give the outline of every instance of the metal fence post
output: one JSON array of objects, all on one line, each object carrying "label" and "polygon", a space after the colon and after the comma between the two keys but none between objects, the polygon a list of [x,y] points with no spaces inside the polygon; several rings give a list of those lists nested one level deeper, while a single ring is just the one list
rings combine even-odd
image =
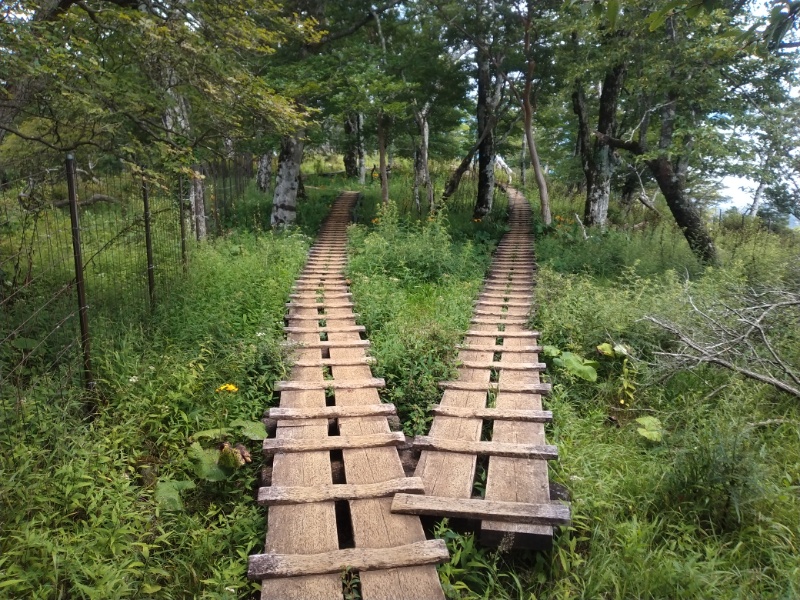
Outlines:
[{"label": "metal fence post", "polygon": [[155,308],[155,282],[152,244],[151,223],[151,215],[149,199],[149,190],[146,178],[142,175],[142,194],[144,209],[144,218],[147,265],[148,287],[150,308],[152,312]]},{"label": "metal fence post", "polygon": [[80,334],[83,359],[83,366],[84,384],[87,390],[91,391],[96,387],[92,372],[91,363],[91,344],[88,319],[88,305],[87,305],[81,242],[80,233],[80,224],[76,188],[76,173],[75,160],[73,154],[68,154],[66,158],[66,172],[72,234],[72,240],[75,268],[75,278],[79,311]]},{"label": "metal fence post", "polygon": [[186,233],[185,212],[184,197],[183,176],[179,175],[178,182],[179,180],[179,213],[180,225],[181,247],[181,259],[184,273],[187,272],[188,261],[187,252]]}]

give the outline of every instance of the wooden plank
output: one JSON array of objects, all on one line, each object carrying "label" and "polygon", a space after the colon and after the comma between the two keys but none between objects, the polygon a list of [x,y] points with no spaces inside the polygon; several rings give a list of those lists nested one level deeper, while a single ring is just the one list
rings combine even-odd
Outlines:
[{"label": "wooden plank", "polygon": [[494,331],[472,330],[468,330],[465,335],[467,336],[480,337],[491,337],[514,338],[536,338],[540,337],[540,333],[536,331]]},{"label": "wooden plank", "polygon": [[376,388],[385,388],[385,380],[381,378],[371,378],[360,380],[338,380],[334,379],[317,381],[278,381],[274,386],[274,391],[303,391],[325,389],[353,389]]},{"label": "wooden plank", "polygon": [[297,302],[293,301],[285,304],[286,308],[317,308],[315,309],[324,308],[353,308],[354,304],[351,302],[330,302],[326,301],[318,302]]},{"label": "wooden plank", "polygon": [[429,436],[417,436],[412,443],[414,447],[421,450],[429,450],[486,456],[494,456],[514,458],[525,458],[543,460],[555,460],[558,456],[557,447],[548,445],[516,444],[485,441],[473,441],[433,438]]},{"label": "wooden plank", "polygon": [[290,340],[283,343],[282,345],[296,347],[302,349],[331,348],[365,348],[370,346],[369,340],[337,341],[302,341]]},{"label": "wooden plank", "polygon": [[298,360],[293,363],[293,366],[300,367],[350,366],[367,365],[373,364],[376,362],[374,358],[365,356],[349,359],[306,359]]},{"label": "wooden plank", "polygon": [[293,293],[288,296],[290,299],[311,300],[316,300],[316,298],[323,298],[327,300],[343,298],[351,298],[353,293],[347,292],[341,292],[319,291],[308,291],[301,293]]},{"label": "wooden plank", "polygon": [[535,504],[516,502],[504,502],[474,499],[456,499],[450,498],[399,493],[394,496],[391,512],[431,516],[459,518],[475,520],[489,519],[517,523],[547,525],[565,525],[571,523],[570,506],[559,503]]},{"label": "wooden plank", "polygon": [[526,325],[529,319],[523,318],[503,318],[501,317],[507,313],[502,313],[493,318],[486,317],[488,318],[478,317],[474,318],[469,322],[472,324],[503,325]]},{"label": "wooden plank", "polygon": [[500,301],[482,300],[478,299],[474,304],[480,306],[514,307],[529,308],[531,305],[530,301],[526,303],[524,302]]},{"label": "wooden plank", "polygon": [[326,419],[348,417],[359,417],[392,416],[396,414],[396,407],[392,404],[368,404],[366,405],[340,406],[320,407],[296,409],[290,408],[271,408],[268,412],[268,418],[279,420],[294,420],[317,419],[322,418]]},{"label": "wooden plank", "polygon": [[443,389],[447,389],[473,391],[484,391],[495,390],[499,392],[549,394],[552,390],[552,385],[548,383],[497,383],[491,382],[487,384],[481,383],[467,382],[456,380],[454,381],[440,382],[439,387]]},{"label": "wooden plank", "polygon": [[353,500],[378,498],[391,496],[399,492],[410,493],[424,493],[424,486],[421,478],[411,477],[404,477],[376,483],[366,484],[335,484],[319,486],[289,487],[279,486],[263,487],[259,489],[258,498],[258,504],[266,506],[300,504],[330,501]]},{"label": "wooden plank", "polygon": [[[443,563],[450,558],[444,539],[427,540],[392,548],[355,548],[311,555],[296,555],[264,554],[251,556],[248,565],[248,579],[258,580],[282,577],[293,577],[309,575],[341,574],[349,569],[360,572]],[[395,590],[396,597],[405,597],[402,590]]]},{"label": "wooden plank", "polygon": [[357,332],[365,332],[366,330],[364,326],[360,325],[354,325],[350,326],[335,326],[331,327],[327,326],[323,326],[314,328],[289,326],[284,328],[284,332],[289,333],[324,333]]},{"label": "wooden plank", "polygon": [[545,371],[547,366],[545,363],[524,363],[485,361],[462,361],[459,366],[470,368],[485,368],[496,369],[506,371]]},{"label": "wooden plank", "polygon": [[521,346],[515,347],[506,345],[476,344],[461,344],[457,346],[460,350],[469,351],[486,351],[508,353],[538,353],[542,352],[542,346]]},{"label": "wooden plank", "polygon": [[357,313],[351,313],[346,315],[303,315],[287,314],[284,316],[284,320],[310,320],[314,321],[325,320],[341,320],[350,319],[357,320],[361,315]]},{"label": "wooden plank", "polygon": [[484,420],[511,420],[525,422],[544,423],[552,420],[552,411],[547,411],[515,409],[481,408],[467,407],[445,406],[440,405],[432,407],[431,412],[434,416],[442,416],[464,418],[478,418]]},{"label": "wooden plank", "polygon": [[266,454],[279,452],[288,453],[322,451],[349,449],[373,448],[385,446],[400,446],[406,443],[404,434],[400,432],[383,433],[358,436],[328,436],[323,438],[303,439],[265,439],[263,443],[263,449]]}]

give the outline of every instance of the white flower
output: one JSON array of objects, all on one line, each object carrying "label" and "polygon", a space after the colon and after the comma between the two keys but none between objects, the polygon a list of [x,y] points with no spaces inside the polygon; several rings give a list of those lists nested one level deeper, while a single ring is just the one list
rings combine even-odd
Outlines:
[{"label": "white flower", "polygon": [[139,379],[138,376],[134,376],[136,375],[129,377],[129,382],[132,383],[137,383]]},{"label": "white flower", "polygon": [[265,332],[257,332],[255,335],[258,337],[262,337],[266,335]]},{"label": "white flower", "polygon": [[151,365],[151,366],[148,367],[148,368],[151,372],[156,370],[156,368],[155,367]]}]

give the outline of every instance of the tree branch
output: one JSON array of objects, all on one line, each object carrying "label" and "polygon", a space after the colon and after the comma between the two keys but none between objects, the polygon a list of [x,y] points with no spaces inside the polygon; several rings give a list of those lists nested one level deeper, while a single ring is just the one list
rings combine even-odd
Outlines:
[{"label": "tree branch", "polygon": [[598,131],[594,131],[594,136],[603,143],[604,143],[613,148],[626,150],[632,152],[633,154],[640,155],[644,154],[644,150],[639,143],[639,142],[631,140],[623,140],[609,136]]},{"label": "tree branch", "polygon": [[318,42],[305,46],[309,49],[317,49],[324,45],[351,35],[356,32],[372,20],[378,15],[402,3],[404,0],[390,0],[380,6],[371,9],[365,16],[348,27],[333,33],[329,33],[321,38]]}]

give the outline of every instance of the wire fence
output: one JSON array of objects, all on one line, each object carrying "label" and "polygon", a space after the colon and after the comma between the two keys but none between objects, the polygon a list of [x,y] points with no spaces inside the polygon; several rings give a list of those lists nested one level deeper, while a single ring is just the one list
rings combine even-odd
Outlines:
[{"label": "wire fence", "polygon": [[[25,433],[25,423],[36,417],[36,404],[27,397],[33,386],[50,389],[50,403],[79,386],[92,389],[95,383],[91,367],[91,323],[101,320],[120,324],[146,322],[151,312],[189,270],[190,247],[198,233],[191,215],[204,220],[209,235],[221,235],[233,225],[262,225],[261,216],[241,211],[241,204],[254,184],[252,158],[237,157],[196,167],[197,176],[163,175],[120,167],[99,172],[68,159],[65,168],[36,173],[0,185],[0,451],[13,430],[15,437]],[[264,204],[261,195],[252,204]]]}]

